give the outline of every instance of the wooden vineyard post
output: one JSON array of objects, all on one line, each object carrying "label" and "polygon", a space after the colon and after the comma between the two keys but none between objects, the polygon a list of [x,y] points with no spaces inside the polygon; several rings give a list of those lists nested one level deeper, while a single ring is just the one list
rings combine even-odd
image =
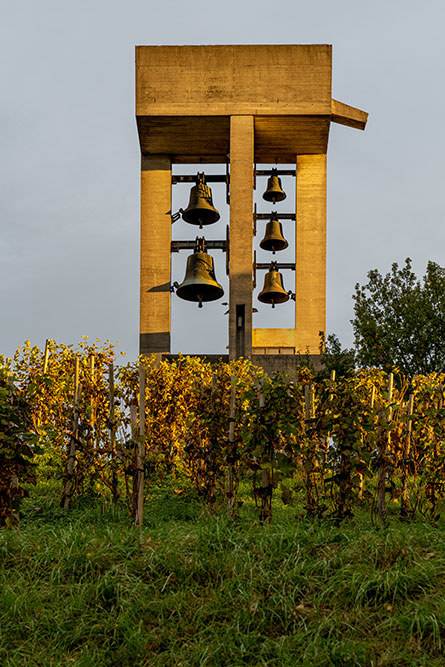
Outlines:
[{"label": "wooden vineyard post", "polygon": [[371,409],[373,409],[375,404],[375,400],[376,388],[374,384],[372,387],[370,401],[370,405]]},{"label": "wooden vineyard post", "polygon": [[119,497],[117,467],[116,434],[114,392],[114,365],[112,361],[109,365],[109,419],[110,441],[111,466],[112,472],[112,490],[113,502],[118,502]]},{"label": "wooden vineyard post", "polygon": [[133,461],[134,469],[132,495],[132,506],[135,519],[137,515],[138,489],[138,460],[139,440],[137,430],[137,401],[133,400],[130,404],[130,422],[132,441],[134,445]]},{"label": "wooden vineyard post", "polygon": [[144,497],[144,475],[145,453],[145,369],[140,366],[139,369],[139,438],[137,464],[138,479],[137,490],[137,506],[136,519],[135,523],[142,529],[143,525]]},{"label": "wooden vineyard post", "polygon": [[46,339],[44,355],[43,368],[43,374],[47,374],[49,355],[49,346],[50,342],[49,339]]},{"label": "wooden vineyard post", "polygon": [[69,447],[69,453],[67,471],[67,478],[61,501],[61,505],[65,510],[69,509],[70,502],[74,487],[74,474],[76,454],[76,446],[78,438],[78,429],[79,407],[82,386],[79,380],[79,358],[76,357],[75,362],[74,385],[74,398],[73,421],[72,429]]},{"label": "wooden vineyard post", "polygon": [[312,383],[304,385],[305,420],[305,432],[307,441],[306,450],[306,459],[304,463],[306,474],[306,482],[307,506],[310,512],[313,512],[315,509],[313,481],[311,476],[314,460],[314,453],[312,449],[312,442],[311,438],[314,407],[313,385]]},{"label": "wooden vineyard post", "polygon": [[311,383],[304,386],[305,404],[305,415],[306,429],[306,433],[310,433],[312,430],[312,424],[314,416],[314,399],[313,384]]},{"label": "wooden vineyard post", "polygon": [[414,394],[410,394],[408,401],[405,441],[403,455],[403,467],[402,480],[401,501],[400,516],[403,518],[407,516],[408,512],[408,498],[407,491],[408,469],[408,461],[410,453],[413,408],[414,402]]},{"label": "wooden vineyard post", "polygon": [[[326,469],[328,457],[329,443],[331,435],[329,430],[327,430],[324,436],[320,438],[320,448],[322,451],[322,460],[319,461],[319,464],[324,472],[325,468]],[[333,389],[335,384],[336,376],[336,372],[334,368],[330,374],[329,390],[328,395],[328,406],[326,411],[327,417],[331,412],[331,405],[333,398]],[[321,477],[322,481],[323,494],[326,495],[325,476],[323,473]]]},{"label": "wooden vineyard post", "polygon": [[[391,437],[388,428],[392,420],[392,408],[388,407],[386,418],[384,420],[383,409],[381,414],[382,420],[382,428],[384,424],[386,428],[385,428],[379,443],[377,496],[378,496],[378,513],[380,520],[384,523],[386,519],[385,489],[387,468],[387,454],[391,441]],[[392,400],[393,388],[393,373],[390,372],[388,380],[388,404],[390,404]]]},{"label": "wooden vineyard post", "polygon": [[[215,467],[217,458],[215,445],[217,441],[214,434],[212,435],[209,442],[209,447],[207,455],[208,465]],[[217,373],[213,372],[212,377],[210,403],[212,413],[215,413],[215,406],[217,386]],[[216,495],[216,480],[214,475],[208,477],[208,497],[212,503],[215,501]],[[206,476],[206,471],[203,459],[203,476]]]},{"label": "wooden vineyard post", "polygon": [[333,401],[332,400],[332,392],[336,377],[336,372],[334,368],[331,372],[330,377],[329,399],[329,402]]},{"label": "wooden vineyard post", "polygon": [[[46,339],[44,355],[42,372],[44,377],[47,372],[48,368],[49,352],[49,346],[50,342],[49,339]],[[38,415],[36,421],[36,428],[40,427],[41,421],[41,408],[39,408]]]},{"label": "wooden vineyard post", "polygon": [[[369,403],[371,411],[372,410],[373,410],[375,403],[376,389],[375,385],[372,385],[371,393]],[[362,499],[363,497],[364,486],[365,482],[365,478],[364,474],[360,473],[360,477],[359,496],[358,494],[359,499]],[[365,435],[364,437],[362,434],[362,446],[364,443]]]},{"label": "wooden vineyard post", "polygon": [[229,436],[228,440],[229,442],[228,463],[227,484],[226,491],[228,508],[230,513],[232,513],[234,504],[234,463],[233,459],[235,439],[235,421],[236,399],[236,388],[233,381],[233,377],[231,377],[231,387],[229,413]]},{"label": "wooden vineyard post", "polygon": [[96,412],[95,407],[94,387],[95,379],[95,359],[94,354],[91,354],[89,358],[89,365],[90,375],[91,389],[92,391],[90,401],[90,418],[91,440],[91,444],[94,448],[94,433]]},{"label": "wooden vineyard post", "polygon": [[[267,518],[271,523],[272,511],[272,468],[274,451],[273,448],[273,443],[269,440],[266,445],[267,449],[266,454],[266,463],[272,467],[263,468],[261,472],[261,503],[262,507],[260,519],[263,521]],[[260,411],[265,407],[265,394],[260,390],[258,397]]]}]

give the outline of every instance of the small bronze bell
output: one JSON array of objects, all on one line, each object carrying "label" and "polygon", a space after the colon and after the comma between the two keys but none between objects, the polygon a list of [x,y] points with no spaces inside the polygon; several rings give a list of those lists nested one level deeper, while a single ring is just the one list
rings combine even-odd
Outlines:
[{"label": "small bronze bell", "polygon": [[272,251],[273,255],[277,251],[283,250],[288,247],[288,243],[283,234],[282,224],[279,221],[275,212],[274,211],[271,215],[270,221],[266,223],[265,235],[260,244],[260,248],[261,248],[267,251]]},{"label": "small bronze bell", "polygon": [[187,264],[185,277],[182,283],[177,287],[176,292],[177,296],[187,301],[198,302],[200,309],[203,302],[216,300],[223,296],[224,292],[223,288],[218,283],[215,276],[214,269],[213,257],[206,252],[205,237],[197,238],[194,253],[187,258]]},{"label": "small bronze bell", "polygon": [[286,193],[282,190],[280,178],[278,176],[278,172],[277,168],[273,168],[270,176],[267,183],[267,188],[262,196],[264,200],[274,203],[282,201],[286,198]]},{"label": "small bronze bell", "polygon": [[276,304],[280,304],[289,300],[289,295],[285,290],[283,284],[282,276],[278,269],[276,262],[271,262],[270,269],[266,275],[263,289],[258,296],[258,300],[265,304],[271,304],[273,309]]},{"label": "small bronze bell", "polygon": [[216,222],[220,219],[220,214],[213,205],[212,194],[210,187],[206,184],[204,172],[198,172],[197,177],[197,183],[192,188],[190,192],[190,198],[188,206],[182,213],[183,220],[191,224],[202,226],[212,224]]}]

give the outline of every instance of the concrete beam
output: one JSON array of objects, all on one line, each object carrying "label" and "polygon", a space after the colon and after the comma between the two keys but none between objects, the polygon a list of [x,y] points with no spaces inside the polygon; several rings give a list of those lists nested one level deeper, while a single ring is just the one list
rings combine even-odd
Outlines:
[{"label": "concrete beam", "polygon": [[332,99],[331,102],[331,119],[333,122],[358,129],[364,130],[366,126],[368,115],[368,113],[357,108],[347,105],[336,100]]},{"label": "concrete beam", "polygon": [[332,53],[332,45],[284,45],[136,46],[136,116],[223,116],[243,114],[252,115],[270,114],[275,115],[330,114]]}]

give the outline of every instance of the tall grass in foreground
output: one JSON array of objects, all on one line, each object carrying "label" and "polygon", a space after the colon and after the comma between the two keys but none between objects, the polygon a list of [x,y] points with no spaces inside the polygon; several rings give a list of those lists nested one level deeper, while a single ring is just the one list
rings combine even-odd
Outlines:
[{"label": "tall grass in foreground", "polygon": [[177,497],[169,489],[153,491],[146,507],[146,524],[141,539],[122,508],[99,501],[78,500],[69,516],[49,499],[39,494],[25,501],[21,531],[5,530],[0,531],[0,662],[1,666],[74,665],[86,667],[153,665],[312,665],[427,665],[431,667],[445,665],[445,563],[444,524],[401,523],[394,517],[386,528],[375,529],[364,516],[336,526],[327,521],[301,520],[297,510],[276,507],[272,526],[259,525],[247,502],[237,520],[231,522],[223,512],[211,516],[194,496]]}]

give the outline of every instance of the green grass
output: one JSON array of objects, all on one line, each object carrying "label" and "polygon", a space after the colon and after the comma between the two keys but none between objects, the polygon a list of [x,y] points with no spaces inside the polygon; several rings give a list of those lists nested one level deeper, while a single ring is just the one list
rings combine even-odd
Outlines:
[{"label": "green grass", "polygon": [[141,541],[124,510],[103,502],[82,499],[75,502],[69,516],[41,492],[25,502],[20,531],[0,531],[0,666],[68,665],[91,666],[162,665],[284,665],[443,666],[445,662],[445,551],[443,524],[401,523],[393,516],[386,528],[375,529],[365,514],[338,527],[327,521],[301,520],[296,510],[277,507],[271,527],[259,525],[253,510],[247,502],[238,519],[232,523],[222,510],[212,516],[194,496],[177,496],[168,489],[154,491],[146,506],[146,522]]}]

